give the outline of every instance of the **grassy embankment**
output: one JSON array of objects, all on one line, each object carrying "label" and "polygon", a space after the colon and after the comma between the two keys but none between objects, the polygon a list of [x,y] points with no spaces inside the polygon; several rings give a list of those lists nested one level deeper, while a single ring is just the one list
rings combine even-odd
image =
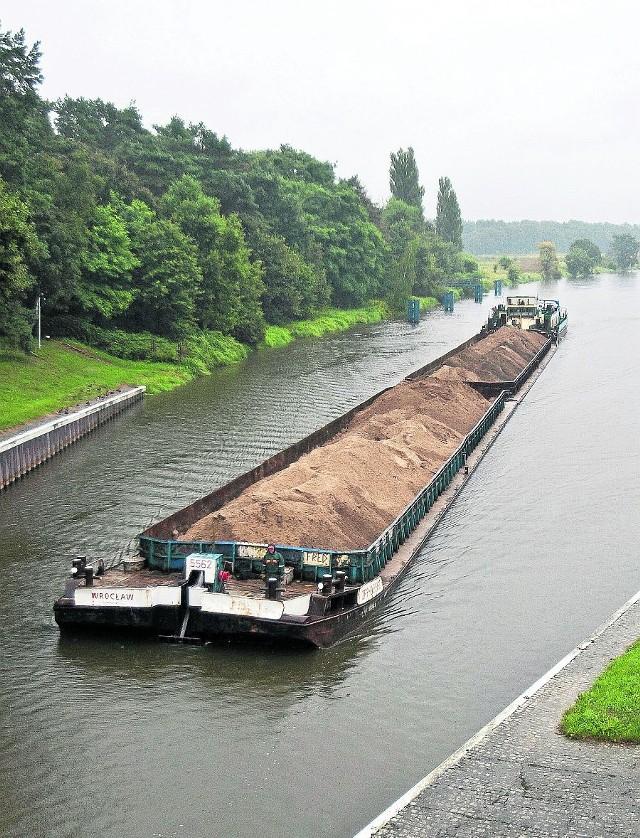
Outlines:
[{"label": "grassy embankment", "polygon": [[123,360],[77,343],[52,340],[43,344],[42,348],[27,356],[20,352],[0,349],[0,431],[55,412],[63,407],[74,405],[96,397],[122,384],[145,385],[149,392],[155,393],[178,386],[193,376],[179,366],[168,363]]},{"label": "grassy embankment", "polygon": [[[383,303],[375,302],[366,308],[351,310],[329,309],[324,310],[314,319],[298,321],[284,326],[268,325],[262,345],[270,347],[284,346],[297,339],[311,337],[315,338],[331,332],[342,331],[360,323],[369,323],[378,322],[389,316],[388,308]],[[437,306],[437,300],[432,302]]]},{"label": "grassy embankment", "polygon": [[619,743],[640,743],[640,639],[625,654],[614,660],[588,691],[580,695],[577,701],[563,716],[560,726],[563,733],[572,738],[598,740]]},{"label": "grassy embankment", "polygon": [[[54,340],[43,343],[42,348],[27,356],[20,352],[10,350],[0,345],[0,430],[11,428],[99,396],[123,384],[147,386],[147,393],[153,394],[172,389],[208,371],[212,367],[236,363],[247,357],[250,348],[230,338],[219,336],[213,340],[210,335],[188,342],[188,356],[174,362],[140,361],[125,360],[75,341]],[[315,320],[304,321],[285,327],[269,327],[265,343],[272,346],[282,345],[300,337],[316,336],[347,328],[357,323],[376,322],[389,315],[383,304],[375,303],[366,308],[348,311],[326,310]]]}]

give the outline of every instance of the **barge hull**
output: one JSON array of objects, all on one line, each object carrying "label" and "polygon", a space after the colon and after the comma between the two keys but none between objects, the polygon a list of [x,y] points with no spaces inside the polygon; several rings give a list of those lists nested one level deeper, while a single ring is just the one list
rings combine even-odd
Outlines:
[{"label": "barge hull", "polygon": [[385,600],[385,594],[356,607],[320,619],[294,618],[272,620],[243,616],[202,612],[195,610],[190,614],[184,635],[180,636],[181,620],[177,619],[175,609],[159,606],[147,609],[134,608],[88,607],[76,606],[72,600],[65,602],[59,600],[54,606],[55,618],[62,632],[70,634],[115,632],[136,635],[169,638],[177,641],[182,640],[212,642],[221,638],[251,640],[302,645],[318,648],[328,648],[339,641]]}]

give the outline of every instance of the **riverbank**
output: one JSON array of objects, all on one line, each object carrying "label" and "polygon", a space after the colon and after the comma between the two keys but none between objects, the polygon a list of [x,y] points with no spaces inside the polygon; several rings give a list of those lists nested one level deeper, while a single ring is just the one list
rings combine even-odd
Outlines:
[{"label": "riverbank", "polygon": [[113,419],[143,399],[144,387],[123,387],[96,399],[88,401],[80,407],[73,410],[63,409],[54,417],[44,422],[34,422],[22,427],[19,433],[14,435],[0,432],[0,490],[5,488],[83,437]]},{"label": "riverbank", "polygon": [[43,420],[56,414],[59,410],[85,403],[121,386],[145,386],[148,392],[156,393],[176,387],[186,382],[191,377],[186,370],[172,364],[141,361],[126,361],[78,343],[52,339],[31,355],[5,350],[0,352],[0,431],[16,430],[35,419]]},{"label": "riverbank", "polygon": [[[237,363],[249,356],[250,348],[229,338],[233,345],[224,353],[195,359],[189,357],[173,362],[126,360],[76,341],[58,340],[45,341],[41,348],[29,355],[0,346],[0,431],[17,430],[23,425],[37,419],[43,420],[64,408],[72,407],[98,397],[120,386],[144,386],[149,395],[173,389],[200,375],[207,375],[210,367]],[[315,337],[350,328],[356,324],[379,322],[390,315],[384,303],[375,302],[362,309],[350,310],[327,309],[312,320],[302,321],[282,327],[268,326],[264,342],[258,349],[285,345],[300,338]]]},{"label": "riverbank", "polygon": [[590,686],[597,674],[640,635],[640,596],[638,592],[584,643],[577,647],[457,751],[360,832],[355,838],[416,838],[424,836],[503,835],[598,836],[607,835],[636,836],[640,830],[640,816],[636,807],[637,757],[636,749],[607,743],[584,742],[558,735],[558,722],[565,708]]},{"label": "riverbank", "polygon": [[[358,324],[379,322],[390,317],[390,311],[384,302],[375,301],[365,308],[348,310],[336,309],[325,309],[312,319],[297,321],[282,326],[270,325],[266,328],[265,336],[258,348],[284,346],[299,338],[317,338],[330,333],[346,330]],[[438,304],[437,300],[429,298],[430,303],[429,307],[434,309]]]}]

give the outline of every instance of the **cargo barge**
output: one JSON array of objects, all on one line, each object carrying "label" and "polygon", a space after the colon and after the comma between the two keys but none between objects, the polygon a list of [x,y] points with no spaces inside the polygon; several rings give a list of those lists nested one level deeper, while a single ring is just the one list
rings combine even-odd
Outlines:
[{"label": "cargo barge", "polygon": [[[353,630],[386,600],[506,419],[533,377],[554,351],[558,335],[496,326],[491,318],[481,333],[246,473],[139,534],[137,554],[110,568],[77,556],[64,593],[54,604],[55,619],[62,630],[133,631],[180,642],[204,642],[225,637],[329,647]],[[401,433],[383,430],[400,415]],[[379,477],[372,481],[378,460],[390,483]],[[375,507],[373,485],[379,493],[384,490],[384,502]],[[336,474],[344,474],[342,492],[335,491]],[[457,407],[455,421],[447,419],[451,404]],[[382,520],[374,539],[368,534]],[[505,379],[503,369],[516,373]]]}]

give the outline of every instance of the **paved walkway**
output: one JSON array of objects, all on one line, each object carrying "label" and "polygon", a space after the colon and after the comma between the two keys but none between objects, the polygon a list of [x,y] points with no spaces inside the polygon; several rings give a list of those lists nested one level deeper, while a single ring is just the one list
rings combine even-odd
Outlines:
[{"label": "paved walkway", "polygon": [[608,664],[640,636],[640,592],[589,640],[575,650],[458,751],[361,832],[356,838],[412,838],[438,836],[512,838],[520,836],[554,838],[610,836],[636,838],[640,835],[640,746],[620,746],[572,741],[557,733],[557,725],[565,709],[571,705],[580,692],[585,692]]}]

